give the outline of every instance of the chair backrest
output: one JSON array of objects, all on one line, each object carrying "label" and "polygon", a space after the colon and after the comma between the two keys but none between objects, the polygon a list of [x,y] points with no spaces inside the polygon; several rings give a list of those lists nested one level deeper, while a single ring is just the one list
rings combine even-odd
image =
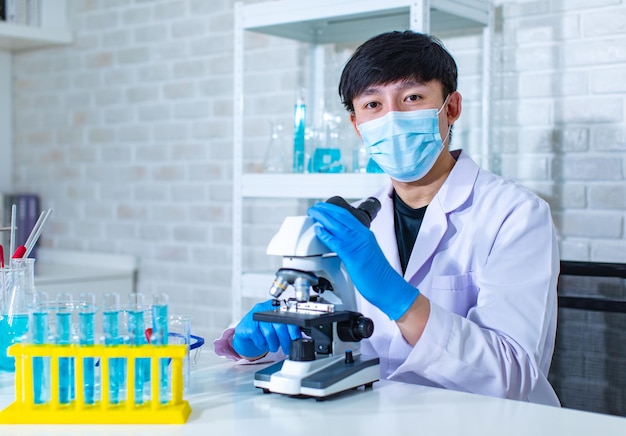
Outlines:
[{"label": "chair backrest", "polygon": [[623,416],[626,416],[626,264],[613,263],[561,261],[561,270],[558,285],[558,298],[559,306],[556,343],[549,379],[556,391],[564,407]]}]

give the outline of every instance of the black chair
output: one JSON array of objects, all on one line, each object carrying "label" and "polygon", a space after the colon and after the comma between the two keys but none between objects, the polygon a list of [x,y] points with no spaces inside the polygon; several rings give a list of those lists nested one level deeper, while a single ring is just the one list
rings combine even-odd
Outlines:
[{"label": "black chair", "polygon": [[559,306],[556,344],[549,378],[561,401],[563,407],[622,416],[626,416],[626,264],[591,262],[562,261],[558,285],[558,302]]}]

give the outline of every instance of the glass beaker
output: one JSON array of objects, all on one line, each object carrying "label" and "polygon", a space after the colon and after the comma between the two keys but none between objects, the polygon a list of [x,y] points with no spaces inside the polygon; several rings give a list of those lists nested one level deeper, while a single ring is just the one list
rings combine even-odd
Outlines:
[{"label": "glass beaker", "polygon": [[4,305],[0,321],[0,370],[12,372],[15,371],[15,358],[8,356],[8,348],[15,343],[21,342],[28,330],[28,321],[29,317],[28,308],[28,302],[24,288],[25,272],[25,267],[22,265],[14,264],[10,267],[0,268],[0,290],[4,296]]},{"label": "glass beaker", "polygon": [[35,287],[34,274],[35,258],[12,258],[11,261],[11,265],[16,267],[20,267],[24,268],[24,278],[23,285],[25,300],[28,305],[32,304],[34,300],[36,291]]}]

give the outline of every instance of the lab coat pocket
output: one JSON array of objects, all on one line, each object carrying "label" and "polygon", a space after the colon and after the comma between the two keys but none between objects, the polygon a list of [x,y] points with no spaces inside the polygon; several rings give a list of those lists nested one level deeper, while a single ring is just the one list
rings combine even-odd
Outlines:
[{"label": "lab coat pocket", "polygon": [[470,308],[476,305],[478,292],[478,287],[475,280],[475,274],[471,273],[452,276],[437,276],[433,277],[431,288],[431,292],[429,296],[430,300],[442,307],[462,316],[466,316]]}]

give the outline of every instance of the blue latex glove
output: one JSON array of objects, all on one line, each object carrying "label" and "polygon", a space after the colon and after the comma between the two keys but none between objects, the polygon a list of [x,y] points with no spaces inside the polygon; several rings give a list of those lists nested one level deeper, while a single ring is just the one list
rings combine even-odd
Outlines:
[{"label": "blue latex glove", "polygon": [[290,341],[301,337],[300,327],[293,325],[253,321],[253,314],[256,312],[268,311],[276,308],[272,304],[272,299],[268,301],[256,304],[241,320],[236,327],[232,342],[233,349],[242,357],[253,358],[261,356],[269,351],[276,352],[281,346],[285,354],[289,354]]},{"label": "blue latex glove", "polygon": [[342,261],[354,284],[363,297],[382,311],[392,320],[396,320],[402,317],[413,303],[420,293],[418,289],[406,282],[391,266],[385,257],[377,242],[373,233],[353,216],[348,210],[332,204],[324,203],[319,203],[309,209],[308,214],[316,223],[315,230],[317,236],[327,247],[338,255]]}]

